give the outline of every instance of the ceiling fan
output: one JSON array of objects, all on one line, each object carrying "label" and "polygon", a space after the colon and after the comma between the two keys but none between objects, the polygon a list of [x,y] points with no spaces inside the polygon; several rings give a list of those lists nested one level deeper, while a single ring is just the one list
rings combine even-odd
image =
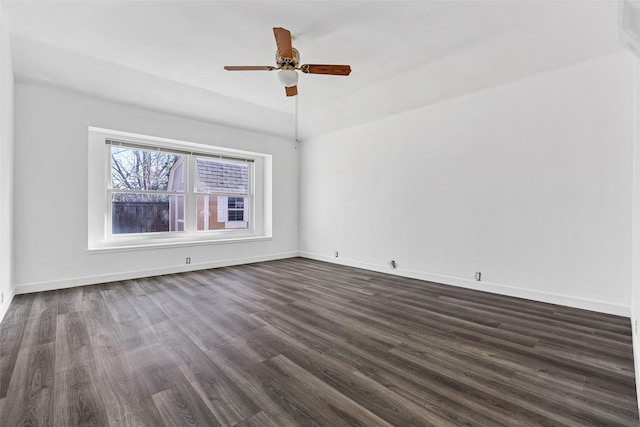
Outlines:
[{"label": "ceiling fan", "polygon": [[306,64],[300,65],[300,56],[298,50],[292,47],[292,40],[290,31],[280,27],[277,27],[273,29],[277,46],[276,59],[276,66],[225,66],[224,69],[230,71],[268,71],[279,70],[278,75],[279,80],[285,85],[286,96],[295,96],[298,94],[297,87],[298,75],[296,69],[307,74],[319,74],[348,76],[352,68],[348,65]]}]

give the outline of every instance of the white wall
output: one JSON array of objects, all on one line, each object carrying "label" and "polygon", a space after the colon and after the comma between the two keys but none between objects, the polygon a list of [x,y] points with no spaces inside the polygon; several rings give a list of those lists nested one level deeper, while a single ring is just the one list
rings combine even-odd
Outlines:
[{"label": "white wall", "polygon": [[12,266],[13,258],[12,253],[13,231],[13,161],[14,139],[14,76],[9,33],[7,21],[2,9],[2,2],[0,2],[0,292],[1,296],[0,307],[0,321],[4,317],[14,294]]},{"label": "white wall", "polygon": [[[301,142],[301,226],[300,251],[305,256],[446,283],[629,316],[631,289],[632,160],[632,61],[626,53],[619,53],[397,115],[367,124]],[[482,283],[473,281],[475,271],[482,271]],[[391,270],[387,262],[395,258],[399,269]],[[438,85],[433,80],[417,84]]]},{"label": "white wall", "polygon": [[[633,162],[633,227],[632,236],[633,240],[632,245],[632,291],[631,314],[631,321],[633,332],[633,342],[636,378],[636,390],[640,391],[640,338],[638,331],[637,325],[640,320],[640,114],[640,60],[634,59],[634,66],[634,139]],[[639,391],[638,395],[639,411],[640,409],[640,393]]]},{"label": "white wall", "polygon": [[[278,258],[297,255],[298,241],[298,193],[297,152],[292,141],[228,128],[213,124],[171,116],[109,102],[59,89],[17,82],[15,98],[15,263],[14,279],[17,293],[73,286],[148,275]],[[267,241],[202,245],[103,253],[88,253],[87,248],[87,226],[88,125],[103,128],[271,154],[273,163],[273,238]],[[186,256],[191,257],[192,265],[185,266]]]}]

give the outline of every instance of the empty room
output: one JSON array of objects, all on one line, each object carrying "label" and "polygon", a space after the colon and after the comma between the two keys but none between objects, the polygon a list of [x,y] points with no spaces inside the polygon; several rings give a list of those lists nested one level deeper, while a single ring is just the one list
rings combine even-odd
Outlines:
[{"label": "empty room", "polygon": [[637,426],[640,299],[640,0],[303,1],[60,1],[0,0],[0,426]]}]

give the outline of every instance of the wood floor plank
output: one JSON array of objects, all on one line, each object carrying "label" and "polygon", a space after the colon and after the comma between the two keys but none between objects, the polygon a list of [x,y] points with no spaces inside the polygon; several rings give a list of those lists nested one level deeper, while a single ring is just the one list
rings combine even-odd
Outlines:
[{"label": "wood floor plank", "polygon": [[258,413],[260,409],[233,381],[229,379],[225,372],[221,369],[192,341],[178,330],[163,334],[161,341],[165,349],[173,358],[181,371],[194,387],[196,392],[201,392],[205,403],[218,420],[227,425],[233,425]]},{"label": "wood floor plank", "polygon": [[34,336],[35,344],[39,345],[54,342],[56,335],[56,324],[58,312],[58,293],[49,291],[51,292],[42,292],[35,295],[30,313],[30,322],[34,319],[37,323],[33,325],[28,325],[28,329],[33,329],[37,331]]},{"label": "wood floor plank", "polygon": [[95,377],[96,363],[95,357],[92,353],[89,336],[85,322],[80,312],[68,312],[58,316],[58,323],[55,352],[54,407],[54,425],[108,425],[108,419],[104,402],[100,397],[98,384]]},{"label": "wood floor plank", "polygon": [[58,291],[58,314],[65,314],[77,311],[80,309],[80,305],[83,299],[83,293],[86,287],[77,287],[75,288],[69,288]]},{"label": "wood floor plank", "polygon": [[46,343],[23,348],[18,358],[15,371],[5,402],[5,409],[0,412],[0,425],[7,426],[20,424],[25,425],[44,426],[53,425],[54,403],[54,395],[53,390],[55,371],[55,343]]},{"label": "wood floor plank", "polygon": [[637,426],[638,418],[630,322],[627,318],[481,292],[299,258],[122,281],[15,297],[0,327],[0,425],[107,425],[299,426],[521,426]]},{"label": "wood floor plank", "polygon": [[34,293],[29,295],[19,295],[15,297],[0,326],[0,398],[5,398],[7,393],[25,332],[32,307],[32,303],[35,297]]},{"label": "wood floor plank", "polygon": [[322,425],[337,425],[346,424],[354,426],[379,426],[390,427],[390,424],[370,411],[350,399],[338,391],[282,355],[278,355],[261,364],[263,366],[268,366],[271,373],[269,379],[271,383],[278,383],[281,389],[288,389],[298,396],[304,396],[307,404],[315,410],[320,412],[326,420]]},{"label": "wood floor plank", "polygon": [[216,365],[220,367],[231,380],[254,402],[259,406],[261,412],[246,419],[245,421],[252,425],[254,418],[264,419],[266,416],[271,422],[264,425],[272,423],[278,426],[296,426],[298,424],[292,415],[279,405],[269,394],[265,392],[264,385],[260,379],[240,367],[235,360],[231,360],[219,353],[211,351],[207,351],[207,355]]},{"label": "wood floor plank", "polygon": [[285,425],[274,419],[266,413],[261,411],[257,414],[244,420],[236,425],[236,427],[284,427]]},{"label": "wood floor plank", "polygon": [[215,427],[221,425],[190,384],[186,383],[179,383],[166,390],[153,395],[153,399],[159,411],[164,425],[173,426],[208,426]]},{"label": "wood floor plank", "polygon": [[136,351],[141,348],[145,348],[158,341],[150,336],[149,329],[138,330],[134,335],[124,331],[122,327],[114,318],[106,303],[100,304],[101,298],[97,298],[86,305],[89,310],[88,315],[94,322],[88,327],[91,349],[95,359],[95,380],[100,386],[100,394],[106,405],[106,413],[112,425],[127,426],[155,426],[161,424],[160,416],[142,375],[132,358]]}]

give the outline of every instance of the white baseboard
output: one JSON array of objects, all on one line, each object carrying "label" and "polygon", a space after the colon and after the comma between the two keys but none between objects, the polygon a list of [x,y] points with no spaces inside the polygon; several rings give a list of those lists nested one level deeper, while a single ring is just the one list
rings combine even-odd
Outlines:
[{"label": "white baseboard", "polygon": [[306,252],[300,252],[301,257],[354,267],[379,272],[449,285],[531,300],[616,315],[628,317],[631,315],[629,306],[610,303],[583,298],[559,294],[512,287],[505,285],[483,281],[479,282],[473,280],[457,277],[404,269],[392,269],[386,264],[377,264],[327,256]]},{"label": "white baseboard", "polygon": [[87,285],[134,279],[138,278],[177,273],[215,268],[282,259],[295,257],[299,256],[298,251],[291,252],[265,255],[261,256],[223,260],[192,264],[171,266],[152,269],[106,274],[69,279],[30,283],[17,284],[15,287],[15,294],[22,294],[68,288]]},{"label": "white baseboard", "polygon": [[3,320],[15,295],[16,295],[15,288],[11,288],[7,294],[3,296],[3,301],[1,305],[0,303],[0,323]]},{"label": "white baseboard", "polygon": [[571,296],[512,287],[500,284],[488,282],[481,282],[457,277],[404,269],[391,269],[385,264],[381,265],[372,263],[325,256],[307,252],[299,252],[291,252],[244,258],[222,260],[196,264],[172,266],[152,269],[116,273],[42,282],[18,284],[0,307],[0,321],[5,314],[14,295],[59,289],[146,277],[237,265],[296,257],[297,256],[384,273],[493,293],[594,311],[628,317],[630,316],[630,307],[621,305]]}]

